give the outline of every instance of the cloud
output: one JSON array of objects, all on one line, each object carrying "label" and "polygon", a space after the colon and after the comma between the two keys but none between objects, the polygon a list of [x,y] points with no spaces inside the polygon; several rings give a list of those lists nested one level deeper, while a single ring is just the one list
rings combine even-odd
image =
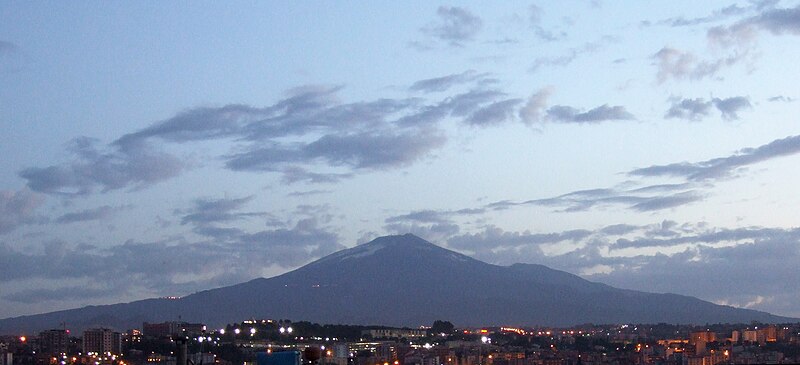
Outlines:
[{"label": "cloud", "polygon": [[[800,260],[800,229],[756,227],[728,228],[710,227],[705,223],[683,223],[664,221],[659,223],[643,225],[618,224],[595,229],[540,233],[507,231],[495,226],[488,226],[479,231],[456,234],[446,240],[448,247],[468,253],[478,259],[504,265],[520,262],[538,264],[574,273],[585,273],[583,277],[618,287],[653,292],[668,292],[695,296],[705,300],[720,302],[787,315],[800,315],[800,308],[796,304],[800,299],[800,275],[794,267],[785,263]],[[753,271],[759,267],[770,267],[770,270]]]},{"label": "cloud", "polygon": [[495,226],[489,226],[480,232],[472,234],[465,234],[450,238],[447,242],[448,247],[460,250],[465,250],[478,253],[481,252],[485,255],[490,253],[486,251],[495,251],[517,250],[526,248],[534,252],[538,251],[541,252],[538,247],[543,244],[550,244],[564,242],[578,242],[588,237],[593,232],[586,230],[574,230],[556,233],[532,233],[528,231],[522,232],[507,232]]},{"label": "cloud", "polygon": [[709,40],[713,43],[727,47],[733,45],[738,45],[752,43],[757,39],[759,31],[767,31],[775,35],[800,35],[800,5],[793,8],[776,8],[772,6],[762,7],[762,11],[755,15],[743,19],[729,26],[719,26],[710,28],[707,33]]},{"label": "cloud", "polygon": [[713,103],[722,114],[723,118],[727,120],[734,120],[739,119],[738,114],[737,114],[740,110],[744,109],[753,108],[747,97],[740,96],[723,99],[716,98],[712,99]]},{"label": "cloud", "polygon": [[547,110],[547,117],[550,121],[562,123],[595,123],[612,120],[632,120],[636,118],[622,106],[610,106],[605,104],[584,112],[571,106],[554,105]]},{"label": "cloud", "polygon": [[498,101],[488,105],[475,111],[465,120],[468,124],[481,126],[486,125],[494,125],[502,123],[513,118],[516,113],[517,106],[523,101],[520,99],[508,99],[506,100]]},{"label": "cloud", "polygon": [[[445,141],[444,135],[435,130],[419,130],[410,132],[398,133],[391,131],[380,131],[341,135],[337,134],[326,135],[308,144],[297,144],[291,147],[270,147],[256,148],[249,151],[229,156],[226,165],[230,169],[240,171],[276,171],[299,163],[319,161],[329,166],[342,166],[357,169],[381,169],[407,166],[427,155],[431,150],[441,147]],[[295,176],[288,180],[295,179],[299,171],[294,170]],[[347,175],[334,175],[340,177]]]},{"label": "cloud", "polygon": [[142,141],[109,147],[105,149],[98,149],[96,140],[85,137],[80,137],[71,141],[67,148],[74,160],[64,165],[53,165],[42,168],[31,167],[23,169],[18,175],[27,181],[27,185],[31,190],[48,194],[79,195],[92,193],[99,188],[105,192],[129,187],[142,188],[175,177],[185,168],[185,164],[177,158],[161,151]]},{"label": "cloud", "polygon": [[474,82],[485,83],[491,82],[492,80],[488,78],[489,74],[483,73],[478,73],[473,70],[468,70],[458,74],[452,74],[440,77],[421,80],[415,82],[409,87],[409,91],[430,93],[435,92],[443,92],[455,86]]},{"label": "cloud", "polygon": [[547,87],[538,91],[530,96],[523,107],[519,111],[519,119],[528,125],[540,121],[542,113],[547,106],[548,100],[554,91],[554,87]]},{"label": "cloud", "polygon": [[[321,225],[317,219],[311,217],[285,223],[280,227],[254,232],[244,232],[227,240],[187,241],[181,239],[174,241],[138,242],[133,240],[103,248],[68,244],[60,241],[47,242],[40,250],[18,250],[0,241],[0,284],[3,299],[23,303],[109,297],[109,293],[137,293],[142,297],[188,294],[200,290],[238,283],[293,268],[344,248],[339,242],[338,236]],[[37,290],[16,284],[37,281]],[[105,273],[102,284],[96,281],[97,272]],[[76,284],[83,290],[69,291]]]},{"label": "cloud", "polygon": [[23,225],[33,223],[40,220],[34,213],[44,202],[44,198],[38,194],[25,189],[18,191],[7,191],[9,190],[0,191],[0,234],[8,233]]},{"label": "cloud", "polygon": [[328,194],[334,192],[331,190],[327,190],[315,189],[317,190],[299,191],[295,191],[288,194],[287,195],[287,196],[294,197],[306,197],[316,195]]},{"label": "cloud", "polygon": [[676,163],[665,165],[655,165],[630,171],[628,175],[647,177],[664,176],[681,177],[691,181],[701,181],[728,178],[743,168],[750,165],[779,157],[792,155],[800,152],[800,136],[789,136],[755,148],[746,148],[728,156],[692,163],[688,162]]},{"label": "cloud", "polygon": [[461,47],[465,43],[473,40],[482,27],[482,20],[465,8],[459,7],[454,7],[440,6],[437,10],[438,21],[422,28],[422,32],[449,44],[447,45]]},{"label": "cloud", "polygon": [[107,205],[106,205],[95,208],[89,209],[64,214],[55,219],[55,222],[59,224],[68,224],[72,223],[106,219],[112,217],[113,215],[121,210],[125,209],[125,207],[114,207]]},{"label": "cloud", "polygon": [[710,15],[688,19],[684,17],[679,17],[669,18],[658,22],[658,24],[662,24],[674,27],[679,27],[701,25],[720,21],[732,17],[741,15],[746,13],[751,9],[743,7],[736,4],[732,4],[723,8],[715,10]]},{"label": "cloud", "polygon": [[56,298],[60,300],[74,300],[88,298],[101,298],[109,295],[109,290],[105,288],[90,288],[83,286],[72,286],[68,287],[63,287],[52,289],[45,289],[41,288],[33,289],[25,289],[2,296],[3,299],[13,302],[27,304],[35,304]]},{"label": "cloud", "polygon": [[406,167],[428,156],[446,143],[446,136],[438,125],[449,116],[469,125],[489,125],[515,120],[519,99],[508,99],[503,92],[485,87],[492,82],[485,74],[467,71],[463,73],[418,81],[411,86],[412,91],[430,92],[447,89],[462,83],[475,83],[471,90],[434,100],[419,98],[391,99],[384,98],[368,101],[345,103],[337,96],[342,87],[309,86],[292,89],[285,98],[271,105],[261,107],[233,104],[216,108],[204,107],[187,110],[141,130],[124,135],[111,144],[117,148],[125,148],[158,140],[175,143],[227,140],[237,143],[231,153],[221,156],[226,168],[235,171],[273,172],[282,174],[284,182],[334,183],[364,172]]},{"label": "cloud", "polygon": [[531,28],[536,36],[540,39],[546,41],[554,41],[565,38],[566,34],[562,32],[558,34],[555,34],[551,31],[547,30],[541,26],[541,19],[544,12],[541,8],[533,4],[528,7],[528,20]]},{"label": "cloud", "polygon": [[580,56],[585,54],[589,54],[597,52],[601,50],[609,44],[617,41],[617,38],[609,36],[605,36],[599,40],[591,42],[588,42],[578,47],[568,49],[566,53],[556,56],[549,56],[537,57],[529,69],[530,72],[537,72],[541,67],[550,66],[567,66]]},{"label": "cloud", "polygon": [[686,119],[695,121],[699,121],[708,115],[713,103],[700,98],[696,98],[694,99],[682,99],[673,101],[671,106],[664,117],[667,118],[673,118]]},{"label": "cloud", "polygon": [[727,120],[735,120],[739,119],[738,112],[744,109],[753,108],[748,98],[743,96],[736,96],[723,99],[717,98],[706,100],[702,98],[688,99],[673,99],[671,106],[665,115],[665,118],[675,118],[698,121],[708,116],[712,106],[721,112],[722,117]]},{"label": "cloud", "polygon": [[658,70],[657,77],[660,84],[670,79],[681,80],[700,80],[704,78],[713,76],[724,67],[729,67],[734,65],[745,59],[749,54],[746,52],[737,52],[722,58],[711,60],[700,60],[692,53],[668,47],[664,47],[651,57],[656,61]]},{"label": "cloud", "polygon": [[571,212],[586,211],[593,208],[616,205],[620,205],[626,208],[641,212],[654,211],[672,208],[692,203],[702,199],[703,195],[695,190],[689,189],[687,185],[681,184],[676,184],[672,186],[660,185],[658,190],[649,187],[629,189],[607,188],[580,190],[549,198],[535,199],[520,202],[508,201],[500,201],[487,204],[486,209],[502,210],[518,206],[544,206],[561,208],[563,212]]},{"label": "cloud", "polygon": [[767,101],[772,102],[792,102],[796,100],[794,98],[781,95],[779,95],[777,96],[771,97],[767,99]]},{"label": "cloud", "polygon": [[220,227],[219,224],[224,223],[228,223],[256,217],[266,217],[274,219],[271,215],[261,212],[240,212],[241,209],[254,199],[253,195],[241,198],[233,198],[211,199],[206,198],[196,199],[191,208],[184,210],[176,210],[175,213],[181,216],[181,225],[194,225],[193,232],[205,236],[221,239],[230,238],[244,233],[236,228],[228,228]]}]

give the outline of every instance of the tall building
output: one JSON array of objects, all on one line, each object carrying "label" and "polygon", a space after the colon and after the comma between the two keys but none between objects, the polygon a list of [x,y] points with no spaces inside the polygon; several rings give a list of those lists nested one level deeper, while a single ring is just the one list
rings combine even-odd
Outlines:
[{"label": "tall building", "polygon": [[61,329],[53,329],[45,331],[39,333],[39,350],[42,354],[51,355],[55,355],[66,354],[69,346],[69,331]]},{"label": "tall building", "polygon": [[83,353],[101,353],[122,354],[122,338],[121,334],[106,328],[99,328],[86,330],[83,335]]}]

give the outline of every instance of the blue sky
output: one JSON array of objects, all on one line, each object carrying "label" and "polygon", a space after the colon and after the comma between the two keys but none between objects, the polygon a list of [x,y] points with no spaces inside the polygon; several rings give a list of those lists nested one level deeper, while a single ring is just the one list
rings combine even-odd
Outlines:
[{"label": "blue sky", "polygon": [[472,3],[424,3],[293,2],[159,3],[145,2],[5,2],[0,7],[0,156],[0,317],[194,292],[285,272],[324,255],[387,234],[412,232],[439,245],[497,264],[540,263],[620,287],[690,295],[720,303],[800,317],[800,231],[797,227],[800,138],[796,62],[800,54],[800,5],[794,1],[620,2],[599,1]]}]

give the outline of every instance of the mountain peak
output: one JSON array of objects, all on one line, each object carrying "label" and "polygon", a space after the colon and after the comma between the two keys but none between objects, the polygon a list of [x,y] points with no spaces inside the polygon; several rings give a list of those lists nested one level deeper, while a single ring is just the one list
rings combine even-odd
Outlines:
[{"label": "mountain peak", "polygon": [[432,256],[440,257],[444,256],[457,261],[473,261],[473,259],[458,253],[443,248],[415,235],[410,233],[384,236],[376,238],[369,242],[347,249],[334,253],[319,260],[315,263],[348,261],[352,259],[362,259],[378,255],[399,258],[409,258],[425,256]]}]

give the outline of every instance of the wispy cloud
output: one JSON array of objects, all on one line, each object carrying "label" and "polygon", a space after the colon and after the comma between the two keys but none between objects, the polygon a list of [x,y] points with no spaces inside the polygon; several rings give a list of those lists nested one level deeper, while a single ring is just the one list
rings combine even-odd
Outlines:
[{"label": "wispy cloud", "polygon": [[750,54],[746,51],[738,51],[721,58],[706,60],[699,59],[694,53],[689,52],[670,47],[664,47],[657,52],[652,57],[655,61],[658,69],[657,74],[657,79],[660,84],[670,79],[679,80],[699,80],[709,77],[713,77],[723,68],[732,66],[745,60]]},{"label": "wispy cloud", "polygon": [[102,220],[108,219],[118,212],[127,208],[128,207],[115,207],[106,205],[95,208],[87,209],[75,212],[66,213],[55,219],[55,222],[59,224],[66,224],[89,221]]},{"label": "wispy cloud", "polygon": [[586,111],[583,111],[574,107],[569,106],[557,105],[550,107],[547,111],[547,119],[554,122],[563,123],[596,123],[605,121],[620,120],[632,120],[636,118],[622,106],[610,106],[605,104]]},{"label": "wispy cloud", "polygon": [[764,145],[754,148],[746,148],[728,156],[697,162],[686,162],[663,165],[655,165],[630,171],[628,175],[649,177],[660,176],[679,177],[684,178],[688,181],[702,181],[729,178],[744,167],[771,159],[800,153],[800,136],[792,136],[776,140]]},{"label": "wispy cloud", "polygon": [[109,191],[130,187],[141,188],[175,177],[185,168],[185,164],[176,157],[161,151],[142,141],[109,147],[104,149],[97,148],[97,140],[85,137],[79,137],[70,142],[68,149],[74,161],[63,165],[53,165],[42,168],[31,167],[23,169],[18,175],[27,181],[27,186],[32,190],[39,192],[66,195],[80,195],[92,193],[98,189]]},{"label": "wispy cloud", "polygon": [[477,16],[471,13],[467,8],[457,7],[440,6],[437,11],[438,20],[421,29],[422,32],[441,41],[445,42],[451,46],[461,47],[467,42],[473,41],[475,37],[483,26],[482,20]]}]

